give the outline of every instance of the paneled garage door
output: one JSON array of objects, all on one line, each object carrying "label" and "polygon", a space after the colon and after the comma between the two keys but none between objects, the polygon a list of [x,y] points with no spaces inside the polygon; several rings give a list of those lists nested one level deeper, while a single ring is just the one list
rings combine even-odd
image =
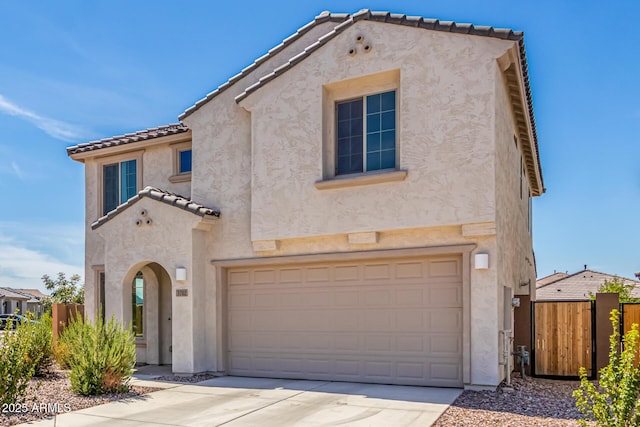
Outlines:
[{"label": "paneled garage door", "polygon": [[228,370],[231,375],[347,381],[396,384],[462,387],[462,274],[461,257],[441,257],[392,259],[229,269],[227,273],[228,313]]}]

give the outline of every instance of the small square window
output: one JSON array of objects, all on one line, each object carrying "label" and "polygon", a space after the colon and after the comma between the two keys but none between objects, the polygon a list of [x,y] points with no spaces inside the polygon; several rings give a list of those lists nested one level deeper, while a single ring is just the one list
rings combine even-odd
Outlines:
[{"label": "small square window", "polygon": [[355,173],[396,167],[396,90],[361,97],[353,100],[336,103],[336,128],[337,132],[336,145],[336,175]]},{"label": "small square window", "polygon": [[179,173],[187,173],[192,171],[192,151],[190,148],[189,150],[179,151]]}]

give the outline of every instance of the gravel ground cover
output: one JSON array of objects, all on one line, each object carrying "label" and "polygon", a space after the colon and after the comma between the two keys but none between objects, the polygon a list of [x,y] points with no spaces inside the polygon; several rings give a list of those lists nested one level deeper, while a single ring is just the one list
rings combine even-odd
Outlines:
[{"label": "gravel ground cover", "polygon": [[214,375],[204,373],[206,374],[199,374],[191,376],[184,376],[170,375],[158,377],[153,379],[153,381],[162,381],[184,383],[197,383],[203,381],[212,379],[217,377]]},{"label": "gravel ground cover", "polygon": [[569,381],[532,378],[521,379],[517,374],[512,380],[512,391],[508,391],[504,386],[495,391],[465,391],[459,397],[443,414],[433,426],[438,427],[473,426],[504,426],[515,427],[538,426],[578,426],[577,420],[582,418],[581,414],[576,408],[572,392],[579,387],[579,381]]},{"label": "gravel ground cover", "polygon": [[132,386],[128,393],[111,394],[99,396],[79,396],[72,392],[69,378],[65,371],[55,370],[45,378],[35,378],[31,380],[25,395],[26,399],[25,403],[20,405],[6,405],[0,409],[0,426],[8,426],[46,418],[59,414],[99,405],[118,400],[128,399],[133,401],[144,399],[145,394],[162,389],[148,387]]}]

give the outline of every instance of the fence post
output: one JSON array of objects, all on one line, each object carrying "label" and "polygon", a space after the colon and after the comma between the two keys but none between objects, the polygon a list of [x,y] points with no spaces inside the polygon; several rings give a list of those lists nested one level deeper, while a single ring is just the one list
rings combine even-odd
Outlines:
[{"label": "fence post", "polygon": [[610,319],[610,312],[615,309],[620,310],[619,293],[596,293],[596,297],[595,308],[596,312],[595,349],[596,371],[593,375],[599,377],[599,370],[609,364],[609,339],[613,332],[613,330]]},{"label": "fence post", "polygon": [[[520,299],[520,306],[515,308],[514,313],[514,349],[519,345],[524,345],[531,356],[532,352],[532,340],[531,338],[532,334],[531,311],[531,300],[529,295],[517,295],[516,297]],[[525,366],[525,372],[527,375],[531,375],[531,363]],[[513,367],[519,366],[514,362]]]}]

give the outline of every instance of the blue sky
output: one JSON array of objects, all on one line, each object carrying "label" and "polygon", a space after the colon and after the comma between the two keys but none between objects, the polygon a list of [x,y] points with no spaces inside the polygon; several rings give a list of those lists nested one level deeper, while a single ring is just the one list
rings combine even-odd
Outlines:
[{"label": "blue sky", "polygon": [[636,30],[640,4],[637,0],[602,1],[454,1],[328,1],[228,2],[194,1],[187,2],[71,1],[0,2],[0,219],[0,286],[41,287],[41,274],[83,273],[83,166],[66,157],[65,146],[173,122],[189,106],[323,11],[352,12],[366,8],[526,31],[525,35],[543,169],[547,193],[534,201],[534,241],[539,277],[558,271],[576,272],[585,264],[594,269],[632,277],[640,268],[640,73],[640,31]]}]

